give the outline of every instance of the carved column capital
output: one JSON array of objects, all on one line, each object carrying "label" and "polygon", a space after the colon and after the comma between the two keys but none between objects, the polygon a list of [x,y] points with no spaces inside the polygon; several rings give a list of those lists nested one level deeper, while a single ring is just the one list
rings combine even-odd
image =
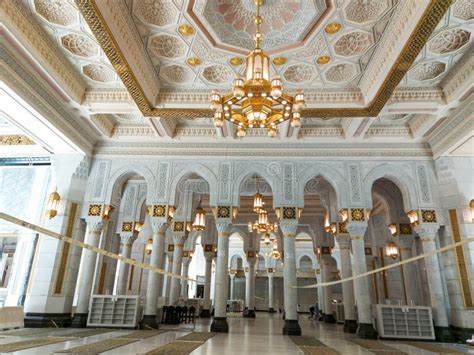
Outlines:
[{"label": "carved column capital", "polygon": [[167,222],[159,221],[151,221],[151,225],[153,233],[154,234],[160,235],[164,235],[165,234],[168,227],[168,223]]},{"label": "carved column capital", "polygon": [[132,246],[133,242],[137,239],[137,235],[134,233],[135,234],[131,234],[125,233],[127,234],[120,234],[120,244],[125,246]]},{"label": "carved column capital", "polygon": [[416,226],[415,225],[414,231],[418,234],[422,241],[428,241],[428,239],[432,239],[434,241],[436,238],[439,227],[439,225],[437,224],[420,224]]},{"label": "carved column capital", "polygon": [[174,232],[172,238],[175,246],[183,246],[186,239],[187,239],[187,235],[180,234],[176,234]]},{"label": "carved column capital", "polygon": [[247,260],[248,265],[252,267],[255,266],[256,260],[258,260],[254,257],[248,257],[246,258]]},{"label": "carved column capital", "polygon": [[104,225],[103,221],[87,221],[87,233],[90,234],[99,234],[102,232]]},{"label": "carved column capital", "polygon": [[346,234],[339,234],[335,236],[337,242],[338,242],[340,249],[350,248],[351,246],[351,240],[350,235]]},{"label": "carved column capital", "polygon": [[367,222],[350,222],[347,227],[347,231],[348,230],[352,240],[354,237],[358,237],[363,239],[366,231],[367,229]]},{"label": "carved column capital", "polygon": [[295,222],[282,222],[280,225],[280,229],[281,229],[284,236],[287,237],[295,237],[297,229],[297,223]]},{"label": "carved column capital", "polygon": [[219,237],[222,237],[229,236],[230,230],[232,226],[232,224],[228,222],[216,222],[216,227],[218,234]]}]

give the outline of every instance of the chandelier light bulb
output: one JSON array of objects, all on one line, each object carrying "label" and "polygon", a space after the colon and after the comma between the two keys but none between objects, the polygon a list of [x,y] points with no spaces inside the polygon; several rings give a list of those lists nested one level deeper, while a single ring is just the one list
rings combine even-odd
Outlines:
[{"label": "chandelier light bulb", "polygon": [[239,128],[237,131],[237,133],[236,133],[238,138],[242,138],[246,136],[246,130],[244,128],[240,127]]},{"label": "chandelier light bulb", "polygon": [[278,133],[277,129],[273,128],[269,128],[268,131],[268,136],[271,138],[275,138],[278,134]]},{"label": "chandelier light bulb", "polygon": [[295,128],[300,127],[301,123],[300,125],[300,120],[298,119],[293,118],[290,123],[293,128]]}]

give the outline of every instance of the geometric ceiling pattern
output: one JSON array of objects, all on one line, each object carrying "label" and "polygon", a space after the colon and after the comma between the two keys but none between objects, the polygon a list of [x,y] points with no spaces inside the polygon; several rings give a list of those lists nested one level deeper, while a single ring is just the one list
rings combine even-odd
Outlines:
[{"label": "geometric ceiling pattern", "polygon": [[[86,22],[79,12],[73,1],[63,0],[25,0],[25,9],[33,14],[47,35],[54,40],[58,47],[64,55],[71,63],[90,87],[98,88],[102,87],[107,88],[114,87],[119,88],[123,87],[121,80],[114,70],[103,51],[100,47]],[[41,33],[37,35],[45,35]]]},{"label": "geometric ceiling pattern", "polygon": [[[272,73],[280,75],[288,89],[302,88],[306,89],[328,87],[354,87],[364,72],[374,51],[379,43],[398,3],[394,0],[340,1],[333,3],[329,1],[315,0],[300,1],[294,0],[265,1],[262,7],[263,22],[262,31],[264,36],[263,47],[272,56]],[[148,53],[162,82],[162,88],[207,89],[211,87],[227,87],[234,76],[244,70],[245,56],[253,47],[253,42],[255,8],[253,0],[230,1],[226,0],[175,1],[167,0],[144,1],[132,0],[130,6],[131,15]],[[336,23],[341,28],[335,33],[325,30],[325,24]],[[190,31],[180,31],[186,25]],[[190,63],[189,58],[198,59]]]},{"label": "geometric ceiling pattern", "polygon": [[448,10],[431,36],[431,37],[418,56],[412,67],[405,76],[400,85],[405,86],[437,86],[449,71],[472,46],[472,31],[474,31],[474,6],[472,0],[457,0]]}]

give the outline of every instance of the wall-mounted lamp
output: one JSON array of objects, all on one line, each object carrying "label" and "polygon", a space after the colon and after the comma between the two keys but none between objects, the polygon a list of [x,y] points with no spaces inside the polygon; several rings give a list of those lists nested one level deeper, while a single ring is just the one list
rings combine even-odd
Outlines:
[{"label": "wall-mounted lamp", "polygon": [[176,211],[176,207],[174,206],[168,206],[168,216],[171,220],[173,218]]},{"label": "wall-mounted lamp", "polygon": [[143,225],[143,223],[137,222],[135,222],[134,227],[134,232],[138,233],[140,232]]},{"label": "wall-mounted lamp", "polygon": [[49,195],[47,205],[46,216],[50,219],[54,218],[57,214],[60,200],[60,197],[59,192],[58,194],[56,190]]},{"label": "wall-mounted lamp", "polygon": [[152,249],[153,241],[150,237],[150,239],[148,239],[145,247],[145,252],[148,256],[149,255],[152,253]]},{"label": "wall-mounted lamp", "polygon": [[203,208],[199,207],[196,209],[196,213],[193,225],[192,224],[192,229],[196,231],[201,231],[205,230],[206,223],[205,218],[206,220],[206,214]]},{"label": "wall-mounted lamp", "polygon": [[410,221],[410,224],[412,224],[412,226],[419,224],[419,217],[418,210],[412,210],[408,212],[407,211],[407,215]]},{"label": "wall-mounted lamp", "polygon": [[472,222],[474,223],[474,200],[473,198],[470,202],[470,209]]},{"label": "wall-mounted lamp", "polygon": [[103,217],[104,220],[108,220],[110,217],[114,209],[115,208],[111,205],[105,205],[103,216]]},{"label": "wall-mounted lamp", "polygon": [[398,235],[398,231],[397,224],[395,223],[393,223],[388,226],[392,235],[393,237],[394,235],[394,237]]},{"label": "wall-mounted lamp", "polygon": [[348,209],[344,209],[346,208],[342,209],[339,212],[342,218],[342,222],[346,222],[347,221],[349,216]]},{"label": "wall-mounted lamp", "polygon": [[395,260],[396,259],[397,259],[399,254],[397,245],[393,242],[389,242],[386,246],[386,255],[390,257]]}]

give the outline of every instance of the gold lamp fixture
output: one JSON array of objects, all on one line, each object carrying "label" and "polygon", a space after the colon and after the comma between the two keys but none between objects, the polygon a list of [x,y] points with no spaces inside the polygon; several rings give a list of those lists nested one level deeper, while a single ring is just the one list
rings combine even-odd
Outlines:
[{"label": "gold lamp fixture", "polygon": [[396,244],[397,243],[391,242],[388,243],[385,248],[386,250],[386,255],[390,257],[395,260],[396,259],[398,258],[399,254],[398,248]]},{"label": "gold lamp fixture", "polygon": [[147,240],[145,247],[145,253],[148,255],[150,255],[152,252],[153,241],[151,238]]},{"label": "gold lamp fixture", "polygon": [[257,191],[255,195],[254,196],[253,207],[253,211],[257,213],[259,213],[260,210],[263,209],[264,202],[263,201],[263,196],[259,191],[259,178],[257,174],[256,177],[256,189]]},{"label": "gold lamp fixture", "polygon": [[58,194],[56,190],[50,194],[48,198],[47,205],[46,216],[50,219],[54,218],[57,215],[59,206],[60,198],[59,192]]},{"label": "gold lamp fixture", "polygon": [[281,254],[278,249],[278,243],[276,239],[273,242],[272,250],[266,254],[268,256],[274,259],[279,259],[281,258]]},{"label": "gold lamp fixture", "polygon": [[249,222],[248,227],[249,232],[256,231],[262,234],[267,233],[274,232],[278,230],[278,225],[277,223],[273,223],[273,224],[268,222],[268,215],[267,211],[262,208],[258,213],[258,220],[253,223]]},{"label": "gold lamp fixture", "polygon": [[237,135],[240,139],[245,136],[248,128],[266,128],[269,136],[273,138],[278,135],[277,125],[290,119],[292,127],[300,126],[301,111],[306,106],[303,92],[299,90],[292,96],[284,92],[281,78],[277,75],[270,79],[270,57],[261,49],[262,35],[259,28],[263,21],[260,15],[260,9],[264,0],[254,0],[257,9],[255,21],[256,25],[255,48],[246,58],[245,77],[239,75],[233,80],[231,92],[223,95],[216,90],[211,92],[211,108],[214,112],[214,122],[217,127],[222,127],[225,120],[237,125]]},{"label": "gold lamp fixture", "polygon": [[203,208],[199,207],[196,209],[196,213],[194,221],[192,227],[193,230],[197,231],[201,231],[205,230],[205,220],[206,214]]}]

